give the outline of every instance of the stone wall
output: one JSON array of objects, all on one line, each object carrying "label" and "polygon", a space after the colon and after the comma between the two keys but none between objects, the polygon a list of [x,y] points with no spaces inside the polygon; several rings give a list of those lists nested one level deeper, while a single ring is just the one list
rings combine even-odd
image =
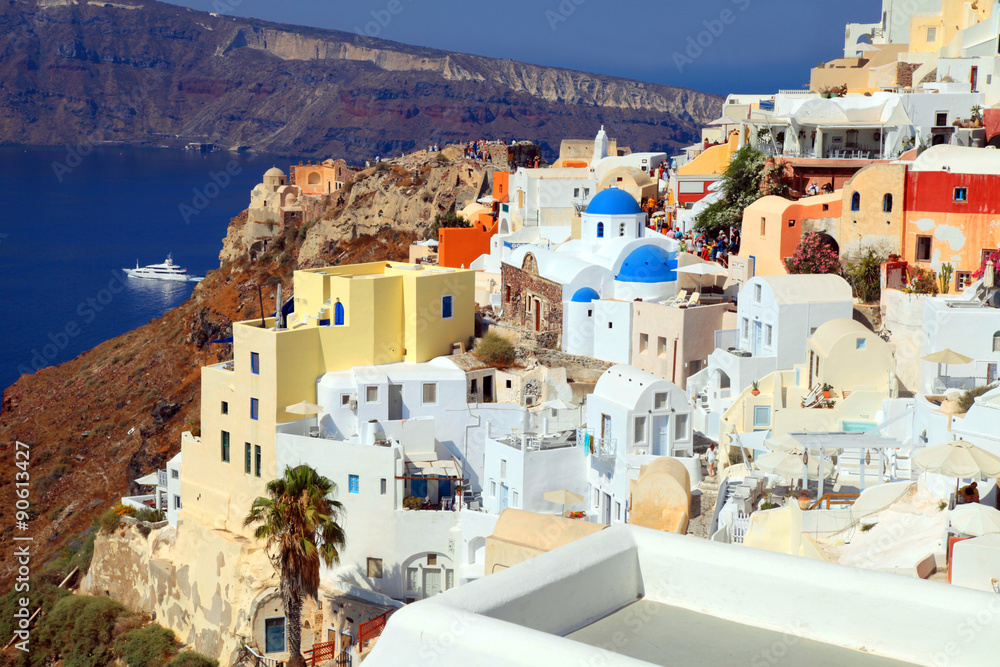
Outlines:
[{"label": "stone wall", "polygon": [[[563,313],[562,302],[562,286],[537,275],[537,271],[534,267],[534,257],[529,253],[525,260],[525,269],[520,269],[505,263],[501,267],[503,304],[503,322],[521,329],[528,335],[534,335],[541,343],[541,337],[537,334],[548,333],[555,334],[554,343],[542,345],[549,348],[558,345],[561,338]],[[536,331],[536,301],[538,310],[538,326]]]},{"label": "stone wall", "polygon": [[[264,637],[255,633],[254,625],[262,625],[257,608],[271,598],[278,581],[272,566],[259,544],[228,532],[212,530],[192,521],[184,521],[182,516],[177,530],[167,527],[154,529],[144,537],[132,522],[126,521],[111,534],[98,534],[95,541],[93,562],[81,585],[81,592],[94,595],[107,595],[131,609],[154,614],[157,622],[174,631],[180,641],[207,655],[218,658],[221,664],[230,665],[243,637],[262,643]],[[311,633],[303,631],[303,650],[312,645]],[[308,620],[314,611],[304,609],[303,618]]]}]

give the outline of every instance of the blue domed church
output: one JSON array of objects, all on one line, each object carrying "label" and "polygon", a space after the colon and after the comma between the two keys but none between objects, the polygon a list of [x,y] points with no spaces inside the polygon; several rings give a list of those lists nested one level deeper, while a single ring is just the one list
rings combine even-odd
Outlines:
[{"label": "blue domed church", "polygon": [[[551,246],[528,244],[515,248],[501,266],[502,288],[501,319],[523,330],[543,345],[560,345],[565,352],[627,363],[632,304],[636,301],[662,301],[675,295],[677,282],[677,242],[646,228],[646,215],[631,194],[613,187],[596,194],[580,216],[579,238]],[[621,360],[614,357],[617,348],[623,349]],[[594,354],[599,345],[602,354]]]}]

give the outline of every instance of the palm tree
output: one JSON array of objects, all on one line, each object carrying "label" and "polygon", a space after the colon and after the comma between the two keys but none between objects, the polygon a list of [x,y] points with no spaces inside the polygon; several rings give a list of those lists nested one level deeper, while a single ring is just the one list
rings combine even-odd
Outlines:
[{"label": "palm tree", "polygon": [[320,580],[320,561],[330,566],[339,561],[339,550],[345,546],[345,535],[337,521],[343,512],[343,505],[332,497],[337,485],[307,465],[287,467],[283,477],[268,482],[266,488],[267,496],[257,497],[244,521],[244,527],[255,526],[255,538],[264,542],[269,557],[280,578],[280,590],[287,620],[289,667],[304,667],[306,663],[301,654],[301,612],[303,596],[317,597]]}]

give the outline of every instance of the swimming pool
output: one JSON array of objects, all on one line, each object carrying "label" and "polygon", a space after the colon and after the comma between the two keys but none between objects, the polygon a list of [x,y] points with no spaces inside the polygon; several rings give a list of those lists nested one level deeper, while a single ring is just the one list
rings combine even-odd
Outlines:
[{"label": "swimming pool", "polygon": [[842,431],[847,432],[864,432],[874,428],[878,425],[874,422],[860,421],[842,421]]}]

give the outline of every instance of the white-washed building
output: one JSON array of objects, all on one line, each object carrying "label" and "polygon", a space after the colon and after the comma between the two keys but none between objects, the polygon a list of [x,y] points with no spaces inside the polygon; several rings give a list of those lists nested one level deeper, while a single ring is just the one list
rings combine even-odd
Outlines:
[{"label": "white-washed building", "polygon": [[588,480],[589,514],[598,522],[608,524],[627,522],[630,478],[637,478],[641,464],[654,457],[669,456],[680,458],[693,457],[693,438],[691,408],[683,390],[667,380],[627,365],[616,365],[603,374],[587,404],[587,426],[579,431],[577,438],[582,444],[589,459]]}]

